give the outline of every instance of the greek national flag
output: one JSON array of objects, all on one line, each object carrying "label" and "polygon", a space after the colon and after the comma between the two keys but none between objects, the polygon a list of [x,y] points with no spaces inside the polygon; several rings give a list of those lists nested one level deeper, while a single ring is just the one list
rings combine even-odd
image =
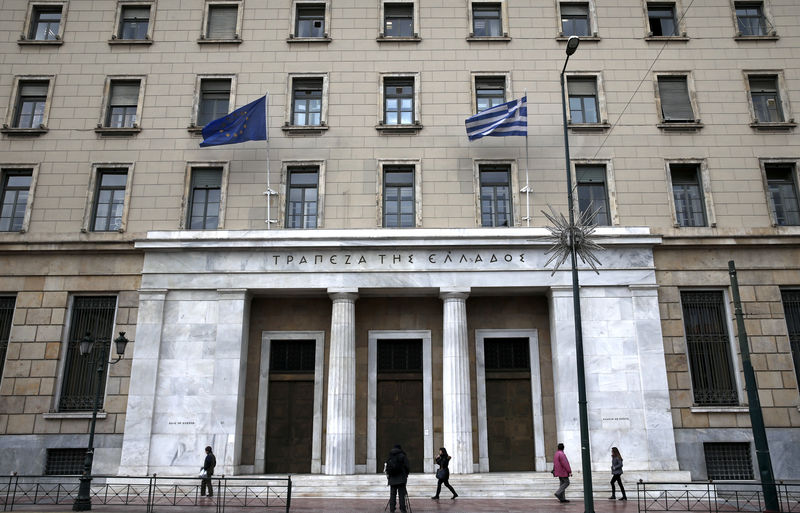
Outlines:
[{"label": "greek national flag", "polygon": [[469,118],[465,121],[467,134],[470,141],[487,136],[527,136],[527,96],[520,99],[515,100],[484,110]]}]

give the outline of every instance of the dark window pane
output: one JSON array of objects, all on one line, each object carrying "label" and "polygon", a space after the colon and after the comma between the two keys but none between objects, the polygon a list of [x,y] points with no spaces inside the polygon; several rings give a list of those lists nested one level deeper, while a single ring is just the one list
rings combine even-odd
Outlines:
[{"label": "dark window pane", "polygon": [[237,35],[236,31],[238,15],[238,6],[234,5],[212,5],[208,7],[207,39],[235,39]]},{"label": "dark window pane", "polygon": [[298,167],[288,169],[288,184],[286,218],[286,228],[317,228],[317,204],[319,172],[317,167]]},{"label": "dark window pane", "polygon": [[320,38],[324,37],[325,31],[325,4],[302,4],[297,6],[295,37],[302,38]]},{"label": "dark window pane", "polygon": [[797,185],[794,179],[794,166],[790,165],[767,165],[765,168],[770,196],[774,210],[773,211],[777,224],[783,226],[793,226],[800,225],[800,209],[797,190]]},{"label": "dark window pane", "polygon": [[676,213],[679,225],[689,227],[706,226],[706,220],[698,166],[694,165],[671,165],[670,167]]},{"label": "dark window pane", "polygon": [[38,7],[34,7],[33,16],[29,38],[41,41],[50,41],[57,40],[59,32],[61,19],[61,7],[50,8],[45,6]]},{"label": "dark window pane", "polygon": [[56,449],[46,449],[46,456],[45,475],[82,475],[87,449],[85,448],[58,448]]},{"label": "dark window pane", "polygon": [[512,209],[510,193],[510,166],[482,166],[480,170],[480,186],[481,224],[486,227],[507,226],[512,226]]},{"label": "dark window pane", "polygon": [[15,305],[15,297],[11,296],[0,296],[0,378],[1,380],[7,351]]},{"label": "dark window pane", "polygon": [[679,35],[677,29],[677,23],[675,13],[675,8],[674,4],[648,4],[648,15],[650,30],[653,36],[675,36]]},{"label": "dark window pane", "polygon": [[388,166],[384,170],[384,227],[411,227],[415,226],[414,216],[415,212],[413,182],[413,168]]},{"label": "dark window pane", "polygon": [[687,80],[686,76],[660,76],[658,80],[659,95],[661,103],[662,117],[665,122],[692,122],[696,120],[693,111],[689,94]]},{"label": "dark window pane", "polygon": [[780,102],[780,98],[778,92],[777,77],[773,76],[767,76],[763,77],[750,77],[749,82],[754,111],[758,122],[780,122],[784,121],[783,111]]},{"label": "dark window pane", "polygon": [[210,168],[206,169],[193,169],[192,174],[188,229],[216,229],[218,225],[218,219],[220,210],[221,188],[222,168]]},{"label": "dark window pane", "polygon": [[722,443],[716,443],[706,442],[703,444],[708,480],[754,480],[754,475],[750,442]]},{"label": "dark window pane", "polygon": [[121,12],[120,27],[118,37],[122,39],[139,40],[146,39],[148,31],[150,12],[150,6],[130,6],[123,7]]},{"label": "dark window pane", "polygon": [[98,178],[98,188],[96,196],[96,201],[93,227],[93,231],[113,231],[118,230],[121,226],[121,222],[127,176],[127,172],[109,171],[104,171],[100,170]]},{"label": "dark window pane", "polygon": [[800,385],[800,289],[790,289],[788,290],[782,290],[782,298],[785,317],[793,361],[794,361],[794,369],[796,377],[796,382]]},{"label": "dark window pane", "polygon": [[306,79],[293,79],[292,119],[293,118],[292,124],[298,126],[319,126],[322,122],[321,116],[322,110],[322,98],[323,80],[320,78],[310,78]]},{"label": "dark window pane", "polygon": [[591,35],[589,20],[589,8],[588,4],[580,3],[561,3],[560,8],[561,12],[562,32],[563,36],[587,36]]},{"label": "dark window pane", "polygon": [[498,37],[503,36],[502,25],[502,12],[500,3],[473,3],[472,13],[473,15],[473,37]]},{"label": "dark window pane", "polygon": [[270,346],[270,372],[313,373],[315,370],[315,358],[316,340],[272,340]]},{"label": "dark window pane", "polygon": [[579,211],[582,215],[587,212],[596,212],[590,221],[596,225],[605,226],[610,225],[610,217],[606,184],[606,171],[604,166],[576,166],[577,189],[579,206]]},{"label": "dark window pane", "polygon": [[478,77],[475,79],[476,101],[476,110],[479,112],[498,105],[505,103],[505,77]]},{"label": "dark window pane", "polygon": [[23,225],[25,212],[26,211],[29,191],[32,179],[32,174],[28,171],[3,172],[2,190],[0,190],[0,231],[20,231]]},{"label": "dark window pane", "polygon": [[738,29],[741,35],[746,36],[762,36],[767,34],[766,20],[763,13],[763,5],[761,2],[755,3],[744,3],[736,2],[735,5]]},{"label": "dark window pane", "polygon": [[414,37],[413,20],[413,4],[409,3],[386,3],[384,6],[384,37]]},{"label": "dark window pane", "polygon": [[387,78],[384,82],[384,123],[388,125],[401,124],[413,124],[415,120],[414,117],[414,80],[403,78]]},{"label": "dark window pane", "polygon": [[198,125],[203,126],[214,120],[225,116],[229,110],[229,106],[231,83],[231,79],[204,79],[201,83],[200,102],[198,108]]},{"label": "dark window pane", "polygon": [[422,372],[422,340],[418,339],[382,339],[377,342],[377,369],[379,373],[386,372],[396,373],[403,372]]}]

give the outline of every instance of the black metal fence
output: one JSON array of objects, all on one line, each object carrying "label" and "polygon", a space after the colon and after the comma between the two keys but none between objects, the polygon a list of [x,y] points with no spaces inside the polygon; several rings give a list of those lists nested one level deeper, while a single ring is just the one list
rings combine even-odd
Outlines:
[{"label": "black metal fence", "polygon": [[[645,482],[641,480],[637,484],[637,503],[639,512],[667,512],[671,511],[682,512],[762,512],[766,509],[762,483],[749,481],[697,481],[685,483],[667,482]],[[800,483],[787,483],[781,482],[774,485],[777,492],[780,513],[800,513]]]},{"label": "black metal fence", "polygon": [[[135,506],[147,513],[166,511],[172,506],[214,506],[217,513],[224,513],[227,508],[272,508],[290,511],[292,482],[290,476],[286,478],[236,477],[215,476],[211,478],[214,493],[213,497],[200,496],[200,479],[196,477],[160,477],[154,474],[146,477],[120,476],[92,476],[91,497],[93,505]],[[3,506],[2,511],[13,511],[15,506],[44,506],[71,505],[78,496],[79,476],[65,476],[19,475],[13,474],[6,479],[0,479],[0,502]]]}]

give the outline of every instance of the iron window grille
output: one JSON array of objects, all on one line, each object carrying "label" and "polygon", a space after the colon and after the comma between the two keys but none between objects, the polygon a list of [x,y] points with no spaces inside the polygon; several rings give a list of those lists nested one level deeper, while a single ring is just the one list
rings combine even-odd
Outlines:
[{"label": "iron window grille", "polygon": [[2,378],[3,370],[9,341],[15,305],[15,297],[4,296],[6,297],[0,297],[0,381]]},{"label": "iron window grille", "polygon": [[305,79],[297,78],[292,81],[292,124],[296,126],[321,126],[322,122],[322,100],[323,78],[307,78]]},{"label": "iron window grille", "polygon": [[505,95],[506,82],[505,77],[476,77],[475,82],[476,110],[478,112],[488,109],[506,102]]},{"label": "iron window grille", "polygon": [[595,78],[570,78],[568,81],[568,90],[570,114],[570,119],[572,123],[599,123],[599,109],[597,95],[597,82]]},{"label": "iron window grille", "polygon": [[589,5],[586,3],[566,3],[562,2],[560,5],[562,29],[562,36],[592,36],[589,20]]},{"label": "iron window grille", "polygon": [[45,109],[49,85],[49,81],[20,81],[14,124],[15,128],[38,128],[43,125]]},{"label": "iron window grille", "polygon": [[484,227],[512,226],[512,206],[510,180],[510,166],[505,165],[493,166],[480,166],[480,189],[481,223]]},{"label": "iron window grille", "polygon": [[93,217],[93,231],[116,231],[121,229],[127,176],[127,170],[98,170],[98,185]]},{"label": "iron window grille", "polygon": [[662,118],[665,123],[692,123],[696,121],[692,106],[688,88],[688,80],[686,76],[659,76],[658,81],[659,98],[661,104]]},{"label": "iron window grille", "polygon": [[388,3],[384,4],[384,37],[414,37],[413,8],[413,3]]},{"label": "iron window grille", "polygon": [[218,229],[221,201],[221,181],[222,169],[218,168],[192,170],[191,195],[190,200],[188,229]]},{"label": "iron window grille", "polygon": [[33,7],[32,21],[29,35],[29,39],[40,41],[55,41],[59,39],[59,35],[62,13],[62,7],[37,6]]},{"label": "iron window grille", "polygon": [[680,165],[672,164],[670,169],[676,216],[678,225],[682,227],[699,227],[707,225],[703,194],[700,183],[700,171],[698,165]]},{"label": "iron window grille", "polygon": [[648,4],[647,7],[649,24],[651,35],[656,37],[667,36],[679,36],[675,8],[675,4],[670,3],[668,4]]},{"label": "iron window grille", "polygon": [[273,340],[270,346],[270,372],[313,373],[315,370],[315,352],[316,344],[315,340]]},{"label": "iron window grille", "polygon": [[106,126],[112,128],[132,128],[136,126],[140,81],[112,81],[110,89],[110,94]]},{"label": "iron window grille", "polygon": [[781,105],[781,101],[778,89],[778,82],[776,76],[754,76],[749,78],[749,82],[753,108],[757,122],[782,122],[785,120]]},{"label": "iron window grille", "polygon": [[753,480],[754,476],[751,449],[751,444],[747,442],[740,443],[732,442],[727,443],[721,442],[706,442],[703,444],[708,480]]},{"label": "iron window grille", "polygon": [[409,125],[414,124],[414,78],[386,78],[384,82],[384,125]]},{"label": "iron window grille", "polygon": [[208,8],[208,18],[206,34],[207,39],[232,40],[237,39],[238,5],[210,5]]},{"label": "iron window grille", "polygon": [[764,14],[762,2],[735,2],[735,8],[738,32],[743,36],[763,36],[768,35],[769,30],[766,18]]},{"label": "iron window grille", "polygon": [[210,122],[226,115],[229,111],[231,84],[231,79],[202,79],[201,84],[200,99],[198,113],[197,126],[204,126]]},{"label": "iron window grille", "polygon": [[81,475],[83,471],[84,462],[86,455],[87,448],[58,448],[56,449],[47,449],[46,454],[45,475]]},{"label": "iron window grille", "polygon": [[579,211],[582,214],[588,211],[597,211],[590,221],[596,225],[605,226],[611,225],[610,220],[606,180],[606,170],[604,166],[581,165],[576,167],[576,174],[577,190]]},{"label": "iron window grille", "polygon": [[0,207],[0,232],[18,231],[22,230],[25,216],[32,178],[30,171],[3,172],[2,197]]},{"label": "iron window grille", "polygon": [[789,289],[781,291],[785,317],[792,355],[797,383],[800,384],[800,289]]},{"label": "iron window grille", "polygon": [[702,406],[722,406],[739,404],[732,359],[729,334],[727,328],[727,319],[723,302],[723,293],[719,291],[681,291],[681,299],[686,340],[695,404]]},{"label": "iron window grille", "polygon": [[122,7],[121,12],[118,38],[125,40],[147,40],[150,16],[150,6],[136,6],[128,6]]},{"label": "iron window grille", "polygon": [[298,167],[288,169],[288,186],[286,228],[316,228],[318,211],[318,167]]},{"label": "iron window grille", "polygon": [[377,345],[377,368],[378,372],[389,372],[393,373],[402,372],[422,372],[422,341],[418,339],[380,339]]},{"label": "iron window grille", "polygon": [[472,3],[473,27],[473,37],[499,37],[503,36],[502,23],[502,8],[500,3]]},{"label": "iron window grille", "polygon": [[[112,338],[116,305],[116,296],[75,296],[73,303],[62,386],[59,402],[59,411],[93,411],[95,396],[95,387],[99,385],[101,401],[105,390],[105,382],[97,384],[98,374],[96,370],[99,358],[103,352],[108,356]],[[88,332],[95,342],[89,357],[80,355],[79,343]],[[108,360],[99,363],[108,368]],[[101,402],[97,408],[103,407]]]},{"label": "iron window grille", "polygon": [[296,18],[295,37],[300,38],[321,38],[325,37],[325,4],[297,4]]},{"label": "iron window grille", "polygon": [[795,226],[800,225],[800,203],[798,200],[797,185],[794,179],[794,165],[766,165],[765,170],[770,198],[772,203],[776,224],[780,226]]},{"label": "iron window grille", "polygon": [[384,191],[383,213],[384,227],[415,227],[414,196],[414,184],[413,169],[406,166],[385,166],[384,171]]},{"label": "iron window grille", "polygon": [[495,371],[499,370],[510,371],[530,371],[529,339],[525,338],[485,338],[484,344],[485,369],[488,371]]}]

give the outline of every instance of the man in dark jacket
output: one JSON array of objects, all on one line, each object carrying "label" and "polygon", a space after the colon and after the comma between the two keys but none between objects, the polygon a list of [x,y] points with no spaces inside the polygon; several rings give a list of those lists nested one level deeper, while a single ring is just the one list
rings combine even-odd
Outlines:
[{"label": "man in dark jacket", "polygon": [[386,465],[386,471],[388,483],[390,487],[390,498],[389,507],[391,512],[395,512],[397,495],[399,491],[400,511],[406,513],[406,497],[407,493],[406,488],[407,479],[410,472],[409,462],[405,454],[400,445],[396,445],[391,450]]},{"label": "man in dark jacket", "polygon": [[216,464],[216,459],[212,451],[212,447],[208,445],[205,449],[206,455],[202,469],[202,470],[206,472],[206,477],[201,480],[201,485],[200,496],[206,496],[206,486],[208,490],[208,497],[213,497],[213,488],[211,478],[213,475]]}]

